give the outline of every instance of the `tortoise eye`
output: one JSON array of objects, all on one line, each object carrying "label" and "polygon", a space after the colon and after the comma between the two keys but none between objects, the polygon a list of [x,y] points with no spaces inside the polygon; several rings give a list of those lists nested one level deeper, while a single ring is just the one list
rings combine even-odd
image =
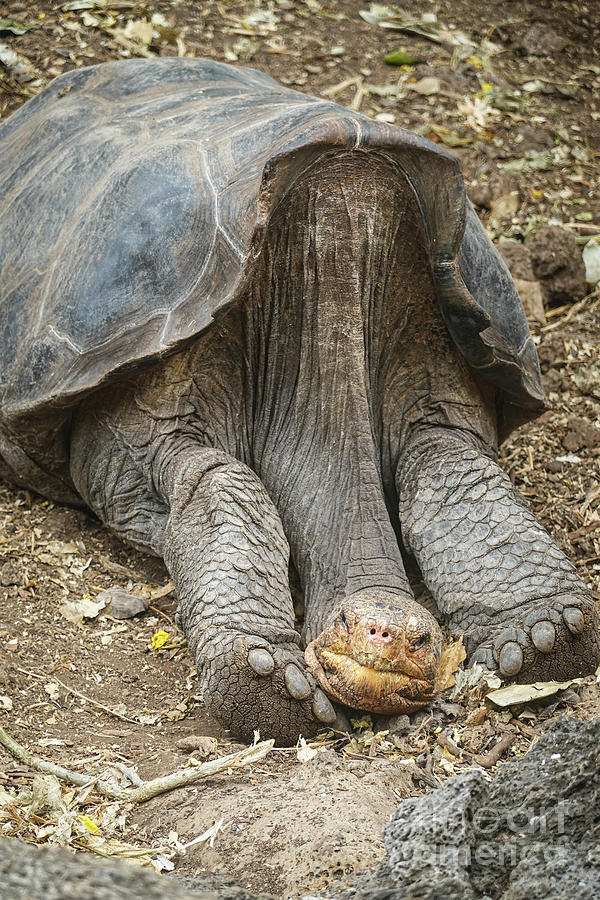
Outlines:
[{"label": "tortoise eye", "polygon": [[343,625],[346,631],[350,632],[350,626],[347,619],[344,609],[342,609],[341,612],[340,617]]},{"label": "tortoise eye", "polygon": [[410,644],[412,650],[418,649],[428,643],[430,639],[430,633],[424,633],[413,640]]}]

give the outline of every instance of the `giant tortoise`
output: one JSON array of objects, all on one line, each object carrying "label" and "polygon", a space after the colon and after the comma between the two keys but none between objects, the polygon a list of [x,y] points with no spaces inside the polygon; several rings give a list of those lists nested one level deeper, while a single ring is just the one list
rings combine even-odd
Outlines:
[{"label": "giant tortoise", "polygon": [[[0,290],[3,330],[0,372],[0,451],[4,476],[60,502],[86,504],[124,540],[163,557],[176,585],[179,619],[195,657],[207,707],[240,738],[254,731],[289,742],[335,719],[333,703],[384,713],[414,710],[434,693],[442,641],[440,626],[410,591],[405,564],[419,571],[451,633],[463,635],[469,656],[515,679],[565,678],[593,671],[599,659],[598,618],[592,598],[571,564],[537,521],[496,462],[498,441],[545,407],[537,357],[515,286],[467,200],[459,165],[450,154],[414,134],[288,89],[256,71],[193,58],[122,61],[76,70],[59,77],[0,126]],[[290,563],[299,576],[306,603],[302,633],[297,630],[288,577]]]}]

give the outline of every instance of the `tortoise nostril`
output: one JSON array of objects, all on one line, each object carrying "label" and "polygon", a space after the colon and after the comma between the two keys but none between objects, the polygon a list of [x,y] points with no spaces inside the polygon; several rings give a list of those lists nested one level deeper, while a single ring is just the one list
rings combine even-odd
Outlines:
[{"label": "tortoise nostril", "polygon": [[368,629],[368,637],[376,644],[389,644],[393,639],[393,632],[391,632],[388,626],[380,625],[371,625]]}]

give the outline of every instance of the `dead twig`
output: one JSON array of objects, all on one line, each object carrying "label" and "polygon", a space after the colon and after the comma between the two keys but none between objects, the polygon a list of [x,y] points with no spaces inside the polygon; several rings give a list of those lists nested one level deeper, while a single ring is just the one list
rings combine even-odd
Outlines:
[{"label": "dead twig", "polygon": [[503,754],[512,744],[517,736],[513,733],[505,733],[494,746],[484,755],[473,757],[474,761],[484,768],[490,768],[497,764]]},{"label": "dead twig", "polygon": [[355,111],[359,111],[363,100],[368,93],[368,89],[364,85],[363,80],[361,77],[357,84],[356,91],[352,101],[349,108]]},{"label": "dead twig", "polygon": [[[65,691],[78,697],[96,708],[100,709],[112,716],[124,721],[134,724],[139,725],[140,722],[104,705],[98,701],[93,699],[64,683],[55,676],[52,676],[54,682],[61,686]],[[18,671],[31,677],[42,679],[46,677],[28,671],[19,667],[16,667]]]},{"label": "dead twig", "polygon": [[409,771],[413,779],[419,779],[430,787],[438,787],[441,783],[439,778],[433,774],[433,759],[429,753],[427,763],[428,768],[422,768],[413,760],[412,766],[410,767]]},{"label": "dead twig", "polygon": [[[39,771],[54,775],[59,779],[80,787],[85,786],[95,779],[87,775],[75,772],[36,756],[16,741],[0,726],[0,743],[18,760],[28,766]],[[96,786],[99,791],[111,799],[121,799],[125,792],[114,788],[106,782],[98,780]]]},{"label": "dead twig", "polygon": [[597,225],[586,223],[572,222],[568,222],[563,226],[566,227],[583,231],[589,231],[592,237],[600,236],[600,232]]},{"label": "dead twig", "polygon": [[333,97],[349,87],[354,86],[359,86],[363,81],[363,77],[359,75],[346,79],[343,81],[324,89],[320,92],[322,97]]},{"label": "dead twig", "polygon": [[545,326],[540,329],[543,332],[551,331],[560,326],[561,327],[568,322],[588,303],[592,300],[598,299],[599,293],[598,288],[595,288],[592,292],[588,294],[581,300],[570,306],[569,311],[557,321]]},{"label": "dead twig", "polygon": [[61,680],[53,676],[53,680],[58,684],[66,691],[80,698],[94,707],[102,710],[110,715],[127,722],[139,725],[139,721],[118,712],[87,696],[75,689],[62,682]]},{"label": "dead twig", "polygon": [[147,781],[142,781],[138,787],[124,789],[116,788],[104,780],[70,770],[36,756],[16,741],[0,726],[0,743],[16,758],[31,768],[53,775],[63,781],[83,787],[93,783],[98,792],[111,799],[140,803],[158,795],[230,769],[238,768],[258,761],[270,752],[274,744],[274,740],[268,740],[232,754],[212,760]]},{"label": "dead twig", "polygon": [[450,738],[446,731],[442,731],[437,737],[437,742],[441,747],[445,749],[454,756],[459,758],[462,754],[466,759],[470,759],[472,755],[463,748],[458,747]]}]

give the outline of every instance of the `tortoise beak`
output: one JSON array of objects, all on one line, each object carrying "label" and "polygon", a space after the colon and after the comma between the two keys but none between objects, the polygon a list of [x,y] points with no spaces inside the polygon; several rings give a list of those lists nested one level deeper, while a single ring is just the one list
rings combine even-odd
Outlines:
[{"label": "tortoise beak", "polygon": [[307,666],[325,692],[331,697],[350,707],[381,714],[410,713],[425,705],[435,694],[443,641],[439,626],[432,616],[413,601],[416,611],[406,612],[405,597],[399,597],[400,606],[382,610],[353,609],[349,602],[345,602],[329,626],[304,650]]}]

